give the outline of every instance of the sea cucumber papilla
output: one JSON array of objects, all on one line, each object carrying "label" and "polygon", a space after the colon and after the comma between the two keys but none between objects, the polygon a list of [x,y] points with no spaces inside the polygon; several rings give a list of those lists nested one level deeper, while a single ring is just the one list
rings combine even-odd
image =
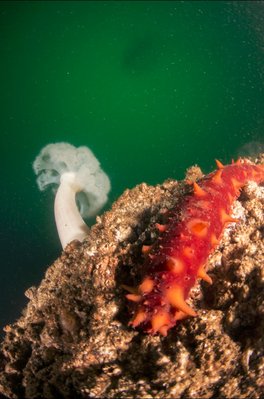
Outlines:
[{"label": "sea cucumber papilla", "polygon": [[166,336],[168,330],[174,326],[177,321],[188,316],[195,316],[196,312],[186,303],[190,290],[195,284],[197,279],[200,278],[211,284],[212,280],[205,270],[205,265],[208,257],[218,244],[225,228],[230,222],[239,222],[230,215],[234,200],[239,196],[240,190],[248,181],[254,181],[258,183],[264,181],[264,165],[257,165],[245,160],[239,160],[229,165],[225,166],[216,160],[218,169],[194,183],[191,192],[186,194],[180,204],[170,211],[170,218],[166,225],[156,225],[160,231],[160,238],[150,247],[143,246],[143,251],[147,252],[145,261],[143,265],[143,279],[136,289],[125,286],[130,293],[126,295],[127,299],[134,302],[134,314],[130,324],[134,327],[140,326],[147,332],[152,334],[159,333]]}]

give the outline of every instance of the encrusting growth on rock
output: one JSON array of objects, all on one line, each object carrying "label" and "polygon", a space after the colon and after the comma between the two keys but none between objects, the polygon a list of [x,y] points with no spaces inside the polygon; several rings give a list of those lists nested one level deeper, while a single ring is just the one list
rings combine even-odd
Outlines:
[{"label": "encrusting growth on rock", "polygon": [[144,279],[136,289],[123,286],[132,293],[126,295],[127,299],[135,303],[134,317],[130,324],[134,327],[141,326],[147,332],[152,334],[159,333],[166,336],[168,330],[174,326],[177,321],[188,316],[195,316],[196,312],[185,302],[198,277],[212,285],[212,279],[205,271],[204,266],[210,254],[218,244],[224,230],[227,224],[239,222],[239,219],[233,218],[230,214],[234,200],[239,196],[240,190],[247,182],[252,181],[259,183],[264,181],[264,167],[260,165],[255,165],[247,161],[239,160],[225,167],[220,161],[216,161],[218,169],[196,182],[191,183],[193,187],[192,191],[185,196],[180,204],[170,211],[170,218],[166,225],[155,224],[161,235],[155,244],[150,247],[143,246],[142,251],[146,256],[146,260],[143,266]]},{"label": "encrusting growth on rock", "polygon": [[[0,393],[9,399],[108,398],[153,398],[157,399],[184,398],[245,398],[258,399],[263,396],[264,344],[264,319],[263,314],[264,292],[264,185],[249,181],[242,189],[238,198],[227,213],[241,221],[225,229],[219,240],[216,231],[206,243],[215,248],[198,274],[205,279],[204,269],[213,281],[212,286],[206,282],[197,284],[189,292],[188,306],[196,310],[197,317],[189,317],[170,330],[165,338],[170,313],[164,312],[166,304],[153,314],[152,325],[146,318],[146,302],[157,286],[155,275],[148,269],[141,275],[143,262],[156,254],[155,247],[164,240],[171,222],[170,217],[177,217],[170,212],[178,210],[178,223],[182,221],[184,204],[189,196],[194,197],[194,181],[206,192],[205,181],[215,173],[205,176],[196,164],[189,168],[183,181],[168,180],[154,187],[143,183],[125,191],[115,202],[110,210],[100,215],[82,243],[74,241],[67,245],[61,255],[48,269],[39,286],[29,288],[25,294],[29,301],[19,319],[6,327],[0,350]],[[182,274],[185,265],[179,257],[176,262],[173,257],[166,259],[169,269]],[[137,330],[126,326],[129,316],[127,303],[135,307],[134,322],[139,322]],[[246,159],[241,161],[241,166],[264,165],[264,154],[259,154],[248,163]],[[139,302],[127,301],[121,285],[125,283],[136,286],[127,292]],[[182,255],[186,259],[193,259],[195,249],[190,245],[184,245]],[[187,313],[177,309],[176,321],[187,317]],[[203,206],[205,217],[207,198],[199,196],[199,204]],[[141,327],[155,329],[157,334],[143,334]],[[170,291],[166,294],[172,302],[175,296]],[[159,225],[167,226],[167,230],[160,232]],[[235,190],[226,195],[231,200]],[[202,225],[193,229],[198,232],[202,230]],[[153,244],[158,235],[158,242]]]}]

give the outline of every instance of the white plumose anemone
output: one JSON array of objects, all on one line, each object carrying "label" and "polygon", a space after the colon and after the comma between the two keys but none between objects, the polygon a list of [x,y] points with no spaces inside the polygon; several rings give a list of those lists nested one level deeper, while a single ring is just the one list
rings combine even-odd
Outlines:
[{"label": "white plumose anemone", "polygon": [[55,220],[60,240],[63,248],[70,242],[75,239],[82,241],[89,231],[88,227],[82,217],[90,217],[95,216],[107,201],[110,188],[110,182],[108,177],[100,167],[100,163],[89,148],[83,146],[78,148],[68,143],[59,143],[49,144],[43,148],[33,163],[33,169],[37,176],[37,182],[38,186],[41,191],[45,190],[48,186],[52,185],[56,192],[54,207]]}]

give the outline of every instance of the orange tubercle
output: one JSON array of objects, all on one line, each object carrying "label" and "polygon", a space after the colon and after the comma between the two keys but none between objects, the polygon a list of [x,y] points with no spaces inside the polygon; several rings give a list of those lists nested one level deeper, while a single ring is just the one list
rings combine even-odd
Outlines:
[{"label": "orange tubercle", "polygon": [[203,266],[198,269],[198,274],[197,272],[198,277],[199,277],[205,281],[210,284],[214,283],[213,282],[211,278],[205,271]]},{"label": "orange tubercle", "polygon": [[191,247],[187,247],[189,246],[183,248],[183,255],[187,257],[187,258],[191,258],[193,257],[195,252],[193,248]]},{"label": "orange tubercle", "polygon": [[143,245],[142,248],[142,252],[143,254],[147,254],[151,251],[152,247],[152,245]]},{"label": "orange tubercle", "polygon": [[242,183],[236,179],[235,178],[231,178],[231,182],[235,190],[238,190],[242,187]]},{"label": "orange tubercle", "polygon": [[154,287],[154,283],[153,279],[152,279],[148,277],[146,277],[140,285],[139,287],[139,291],[143,293],[143,294],[147,294],[151,292],[152,291]]},{"label": "orange tubercle", "polygon": [[167,289],[166,293],[165,291],[165,296],[166,300],[170,303],[170,305],[179,310],[185,313],[190,316],[196,316],[196,314],[194,310],[185,302],[183,292],[183,288],[175,285]]},{"label": "orange tubercle", "polygon": [[159,328],[158,332],[165,337],[167,336],[167,332],[170,327],[169,325],[163,325],[163,326]]},{"label": "orange tubercle", "polygon": [[239,222],[239,219],[233,218],[229,215],[226,212],[224,208],[223,208],[221,209],[220,210],[220,219],[223,224],[234,222]]},{"label": "orange tubercle", "polygon": [[193,184],[194,192],[194,194],[199,197],[203,197],[207,195],[206,191],[204,191],[195,181]]},{"label": "orange tubercle", "polygon": [[187,226],[191,232],[195,235],[199,237],[205,237],[207,234],[208,224],[209,223],[200,219],[192,219],[188,222]]},{"label": "orange tubercle", "polygon": [[211,236],[210,240],[212,247],[214,247],[218,245],[219,241],[214,233],[212,233]]},{"label": "orange tubercle", "polygon": [[157,223],[155,225],[157,229],[161,232],[162,232],[166,231],[167,227],[167,225],[164,225]]},{"label": "orange tubercle", "polygon": [[142,323],[146,320],[147,316],[144,310],[142,309],[140,309],[136,314],[134,318],[130,323],[133,327],[137,327],[138,325]]},{"label": "orange tubercle", "polygon": [[152,333],[155,333],[160,330],[161,327],[168,326],[170,323],[170,318],[168,312],[161,310],[160,311],[152,316],[151,323],[152,329]]},{"label": "orange tubercle", "polygon": [[166,262],[166,266],[168,269],[169,270],[174,273],[179,274],[183,272],[185,267],[184,264],[185,263],[181,260],[171,256],[172,257],[168,257]]},{"label": "orange tubercle", "polygon": [[222,182],[222,173],[223,169],[218,169],[216,173],[214,175],[212,179],[215,184],[221,184]]},{"label": "orange tubercle", "polygon": [[181,311],[176,311],[174,315],[174,319],[175,321],[184,320],[184,319],[188,318],[188,314],[185,313]]},{"label": "orange tubercle", "polygon": [[218,168],[219,169],[223,169],[224,167],[224,166],[217,158],[215,161]]},{"label": "orange tubercle", "polygon": [[131,294],[127,294],[126,297],[128,300],[135,302],[140,302],[142,298],[141,295]]}]

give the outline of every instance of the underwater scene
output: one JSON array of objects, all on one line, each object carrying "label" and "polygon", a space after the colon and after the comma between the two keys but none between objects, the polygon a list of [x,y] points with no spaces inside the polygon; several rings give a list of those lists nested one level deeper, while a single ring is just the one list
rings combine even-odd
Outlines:
[{"label": "underwater scene", "polygon": [[86,146],[94,153],[107,177],[107,188],[98,213],[86,214],[87,225],[95,224],[95,215],[111,208],[112,203],[126,190],[144,182],[153,186],[167,179],[183,180],[186,169],[192,165],[198,164],[206,174],[215,168],[215,158],[226,164],[240,155],[252,155],[263,151],[264,133],[264,5],[258,2],[200,1],[0,1],[1,95],[0,137],[2,174],[1,204],[0,215],[1,275],[0,328],[3,336],[3,327],[17,319],[28,300],[23,293],[29,288],[39,284],[47,268],[61,253],[62,248],[59,240],[54,217],[54,193],[52,189],[40,191],[33,165],[37,156],[46,145],[54,143],[68,143],[76,147]]}]

